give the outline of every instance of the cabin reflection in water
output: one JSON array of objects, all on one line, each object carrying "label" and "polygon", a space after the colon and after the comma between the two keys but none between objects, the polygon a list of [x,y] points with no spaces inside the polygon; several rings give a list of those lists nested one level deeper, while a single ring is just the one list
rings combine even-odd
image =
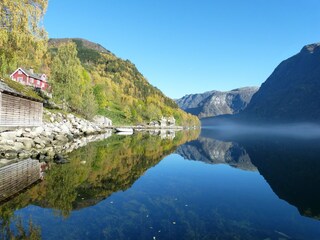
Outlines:
[{"label": "cabin reflection in water", "polygon": [[43,178],[43,171],[45,167],[43,163],[41,163],[37,160],[30,159],[26,159],[6,166],[0,168],[0,202],[1,202],[16,194],[22,190],[26,188],[37,181]]}]

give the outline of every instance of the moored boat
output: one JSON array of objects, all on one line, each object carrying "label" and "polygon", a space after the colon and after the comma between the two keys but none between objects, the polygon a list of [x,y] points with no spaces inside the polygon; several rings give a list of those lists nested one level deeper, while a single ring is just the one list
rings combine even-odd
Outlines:
[{"label": "moored boat", "polygon": [[131,133],[133,133],[133,128],[125,127],[118,127],[120,128],[115,128],[116,132]]}]

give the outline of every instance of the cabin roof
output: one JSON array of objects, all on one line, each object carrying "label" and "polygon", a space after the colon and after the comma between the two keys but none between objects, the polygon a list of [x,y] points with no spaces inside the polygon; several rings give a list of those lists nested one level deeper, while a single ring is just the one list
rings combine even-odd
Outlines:
[{"label": "cabin roof", "polygon": [[14,74],[19,70],[20,70],[25,73],[28,77],[34,78],[38,80],[46,82],[48,80],[40,78],[45,74],[32,73],[31,71],[24,68],[19,67],[19,68],[14,71],[10,76],[11,78],[13,74]]},{"label": "cabin roof", "polygon": [[34,101],[41,102],[43,102],[39,99],[33,98],[34,97],[27,96],[21,93],[10,87],[1,79],[0,82],[0,92],[1,92],[12,95],[27,99]]},{"label": "cabin roof", "polygon": [[22,70],[29,76],[33,78],[35,78],[42,81],[46,81],[45,80],[41,78],[43,74],[33,73],[29,70],[22,68],[20,69]]}]

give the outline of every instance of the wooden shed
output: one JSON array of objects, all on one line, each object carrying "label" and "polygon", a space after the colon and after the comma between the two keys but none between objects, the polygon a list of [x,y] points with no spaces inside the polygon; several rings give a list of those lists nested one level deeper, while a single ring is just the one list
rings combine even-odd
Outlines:
[{"label": "wooden shed", "polygon": [[11,88],[4,82],[0,80],[0,127],[28,126],[38,126],[42,124],[43,104],[41,100],[26,96]]}]

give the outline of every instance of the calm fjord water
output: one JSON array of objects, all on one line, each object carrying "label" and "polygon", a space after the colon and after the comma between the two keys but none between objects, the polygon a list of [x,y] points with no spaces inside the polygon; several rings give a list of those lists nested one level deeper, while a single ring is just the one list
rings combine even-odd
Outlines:
[{"label": "calm fjord water", "polygon": [[42,239],[320,239],[320,190],[320,140],[258,135],[225,136],[222,132],[208,128],[203,130],[200,136],[195,140],[196,134],[178,132],[174,140],[162,139],[158,136],[154,136],[139,134],[131,136],[113,136],[103,141],[91,144],[70,154],[70,164],[50,166],[43,181],[33,186],[19,195],[3,203],[0,207],[0,216],[3,236],[9,236],[8,229],[13,229],[13,235],[18,233],[15,230],[21,220],[23,228],[27,229],[31,219],[31,225],[40,228]]}]

